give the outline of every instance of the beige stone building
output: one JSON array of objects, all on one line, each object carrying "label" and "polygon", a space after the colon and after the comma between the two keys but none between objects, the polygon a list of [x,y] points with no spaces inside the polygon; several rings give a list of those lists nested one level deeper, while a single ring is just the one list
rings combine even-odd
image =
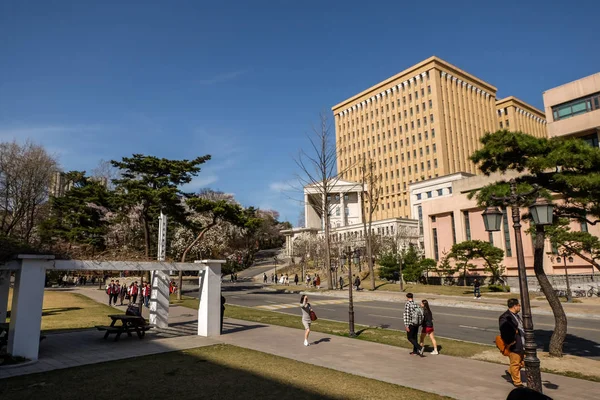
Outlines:
[{"label": "beige stone building", "polygon": [[595,74],[548,90],[543,93],[544,106],[546,115],[549,122],[547,127],[549,137],[580,137],[593,146],[598,146],[598,135],[600,131],[600,73]]},{"label": "beige stone building", "polygon": [[[498,129],[500,120],[496,96],[496,87],[436,57],[431,57],[405,70],[338,104],[332,108],[335,118],[337,161],[338,172],[345,181],[360,182],[360,165],[363,158],[376,162],[376,172],[380,178],[381,198],[373,220],[401,217],[405,218],[411,215],[408,184],[458,172],[479,173],[469,157],[480,145],[479,140],[484,134]],[[509,124],[531,126],[532,134],[544,135],[544,120],[539,121],[540,111],[512,97],[502,103],[508,111]],[[529,117],[521,114],[520,110],[526,111],[535,118],[535,123],[527,124]]]},{"label": "beige stone building", "polygon": [[546,120],[545,113],[513,96],[506,98],[496,101],[496,108],[498,123],[498,128],[513,131],[519,131],[528,133],[536,137],[547,137]]}]

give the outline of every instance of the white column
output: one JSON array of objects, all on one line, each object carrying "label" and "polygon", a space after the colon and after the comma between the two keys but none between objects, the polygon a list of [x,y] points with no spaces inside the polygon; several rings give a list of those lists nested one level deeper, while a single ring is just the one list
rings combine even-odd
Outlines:
[{"label": "white column", "polygon": [[358,200],[359,218],[359,222],[362,222],[363,220],[363,209],[362,196],[362,192],[360,191],[357,192],[358,196]]},{"label": "white column", "polygon": [[340,203],[342,219],[342,226],[346,226],[347,224],[347,218],[345,212],[345,204],[344,193],[340,193]]},{"label": "white column", "polygon": [[6,318],[8,306],[8,299],[10,284],[10,271],[6,270],[0,271],[0,323],[6,323]]},{"label": "white column", "polygon": [[22,258],[21,263],[21,268],[16,271],[8,339],[8,352],[14,356],[18,356],[33,360],[38,359],[45,278],[47,260],[40,258]]},{"label": "white column", "polygon": [[151,281],[152,283],[150,303],[150,316],[149,323],[161,328],[168,328],[169,303],[170,299],[169,298],[169,275],[168,271],[153,270]]},{"label": "white column", "polygon": [[198,336],[220,336],[220,330],[221,296],[221,262],[215,262],[210,260],[201,262],[207,266],[200,271],[199,282],[199,291],[200,295],[199,299],[198,320]]},{"label": "white column", "polygon": [[304,196],[305,220],[304,226],[305,228],[309,227],[309,216],[310,208],[311,208],[309,204],[309,198],[308,194],[305,193]]}]

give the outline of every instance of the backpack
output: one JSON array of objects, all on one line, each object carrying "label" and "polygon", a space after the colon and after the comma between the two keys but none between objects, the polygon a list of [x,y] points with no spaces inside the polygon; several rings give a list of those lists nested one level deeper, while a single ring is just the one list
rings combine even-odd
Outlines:
[{"label": "backpack", "polygon": [[416,304],[413,310],[413,312],[411,324],[414,325],[420,326],[422,323],[424,319],[424,315],[422,309],[417,305]]}]

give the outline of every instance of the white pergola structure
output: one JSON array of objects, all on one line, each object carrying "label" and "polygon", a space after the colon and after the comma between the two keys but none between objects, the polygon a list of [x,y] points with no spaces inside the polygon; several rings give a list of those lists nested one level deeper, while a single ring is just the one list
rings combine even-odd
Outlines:
[{"label": "white pergola structure", "polygon": [[103,261],[75,260],[56,260],[50,255],[20,255],[14,260],[0,265],[0,323],[6,320],[11,271],[15,271],[15,277],[8,340],[8,352],[14,356],[18,356],[33,360],[38,359],[45,279],[47,270],[58,270],[71,271],[75,270],[94,271],[110,270],[129,271],[152,271],[152,286],[150,308],[150,324],[160,328],[168,328],[170,271],[199,271],[198,336],[220,336],[221,288],[221,267],[225,260],[201,260],[194,263]]}]

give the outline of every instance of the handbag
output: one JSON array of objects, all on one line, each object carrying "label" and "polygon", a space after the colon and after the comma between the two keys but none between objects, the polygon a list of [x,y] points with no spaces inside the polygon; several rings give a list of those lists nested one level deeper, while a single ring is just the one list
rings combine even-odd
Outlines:
[{"label": "handbag", "polygon": [[311,310],[309,313],[311,321],[313,321],[317,320],[317,317],[315,312]]},{"label": "handbag", "polygon": [[515,342],[512,343],[508,345],[503,341],[500,335],[497,335],[495,339],[495,343],[497,348],[498,348],[502,355],[507,356],[509,356],[510,352],[510,348]]}]

